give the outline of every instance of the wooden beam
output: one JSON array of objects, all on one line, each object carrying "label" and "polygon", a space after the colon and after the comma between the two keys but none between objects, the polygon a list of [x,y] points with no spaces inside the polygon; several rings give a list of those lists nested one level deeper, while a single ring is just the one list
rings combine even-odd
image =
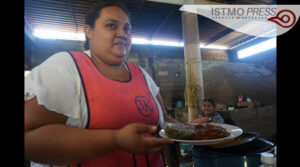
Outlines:
[{"label": "wooden beam", "polygon": [[78,31],[77,29],[75,20],[74,15],[71,4],[71,0],[68,0],[68,6],[72,17],[74,29],[75,31],[76,34]]},{"label": "wooden beam", "polygon": [[152,34],[150,37],[150,40],[152,40],[152,39],[160,30],[165,24],[169,18],[174,12],[174,11],[178,9],[172,9],[170,13],[169,11],[169,13],[159,26]]},{"label": "wooden beam", "polygon": [[163,3],[171,4],[182,5],[184,4],[184,0],[147,0],[149,1]]},{"label": "wooden beam", "polygon": [[[173,4],[180,5],[184,5],[191,4],[186,1],[188,0],[147,0],[149,1],[162,3]],[[203,4],[218,5],[225,5],[229,3],[223,3],[217,2],[206,0],[194,0],[197,1],[193,4]]]},{"label": "wooden beam", "polygon": [[229,29],[231,28],[226,28],[225,30],[221,32],[216,35],[206,43],[205,42],[205,46],[207,46],[213,43],[218,40],[234,31],[235,30]]}]

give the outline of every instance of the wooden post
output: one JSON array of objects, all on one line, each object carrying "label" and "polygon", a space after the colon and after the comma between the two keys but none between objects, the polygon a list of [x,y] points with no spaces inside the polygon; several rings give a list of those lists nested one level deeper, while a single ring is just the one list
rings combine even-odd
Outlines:
[{"label": "wooden post", "polygon": [[[194,108],[188,107],[188,121],[190,121],[197,118],[198,115],[202,108],[202,102],[204,98],[203,80],[202,73],[202,65],[200,48],[200,44],[199,35],[197,14],[192,13],[188,12],[182,12],[182,24],[184,43],[184,57],[185,61],[186,77],[186,82],[187,84],[193,80],[198,86],[200,89],[198,96],[199,103],[199,107],[198,108]],[[186,0],[186,4],[195,4],[194,0],[188,0],[188,3]]]}]

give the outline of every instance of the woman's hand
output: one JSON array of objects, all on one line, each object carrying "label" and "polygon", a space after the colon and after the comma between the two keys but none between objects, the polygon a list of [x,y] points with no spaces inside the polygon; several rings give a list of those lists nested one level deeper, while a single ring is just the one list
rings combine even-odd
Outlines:
[{"label": "woman's hand", "polygon": [[203,123],[207,123],[211,120],[210,119],[209,117],[203,117],[196,119],[189,122],[188,123],[188,124],[195,123],[199,124]]},{"label": "woman's hand", "polygon": [[142,124],[129,124],[116,132],[116,142],[119,148],[124,151],[136,154],[145,154],[153,152],[158,152],[162,150],[167,144],[169,144],[173,143],[173,141],[169,139],[163,138],[149,137],[145,137],[141,134],[146,133],[153,133],[157,130],[157,126],[146,125]]}]

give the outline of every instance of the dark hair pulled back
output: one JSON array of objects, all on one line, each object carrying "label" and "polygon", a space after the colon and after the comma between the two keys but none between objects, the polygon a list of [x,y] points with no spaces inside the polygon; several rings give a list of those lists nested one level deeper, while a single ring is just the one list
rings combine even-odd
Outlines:
[{"label": "dark hair pulled back", "polygon": [[[125,7],[124,5],[119,2],[113,1],[100,1],[93,5],[89,11],[86,16],[85,24],[88,25],[93,28],[96,20],[100,17],[101,9],[106,8],[104,7],[114,6],[118,7],[124,11],[130,19],[130,15],[128,11]],[[85,42],[84,47],[86,50],[89,49],[89,42],[87,36],[84,37],[86,37],[86,41]]]},{"label": "dark hair pulled back", "polygon": [[210,102],[215,108],[216,105],[214,100],[210,98],[206,98],[202,101],[205,102]]}]

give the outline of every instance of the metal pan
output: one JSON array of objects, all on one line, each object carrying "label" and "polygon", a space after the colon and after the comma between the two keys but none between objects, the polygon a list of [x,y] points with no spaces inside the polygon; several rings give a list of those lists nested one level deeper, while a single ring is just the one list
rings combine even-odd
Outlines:
[{"label": "metal pan", "polygon": [[217,148],[215,149],[222,148],[226,148],[239,145],[247,143],[256,139],[259,135],[257,133],[253,132],[243,132],[241,136],[231,139],[223,141],[225,142],[219,143],[215,145],[209,146],[212,148]]}]

